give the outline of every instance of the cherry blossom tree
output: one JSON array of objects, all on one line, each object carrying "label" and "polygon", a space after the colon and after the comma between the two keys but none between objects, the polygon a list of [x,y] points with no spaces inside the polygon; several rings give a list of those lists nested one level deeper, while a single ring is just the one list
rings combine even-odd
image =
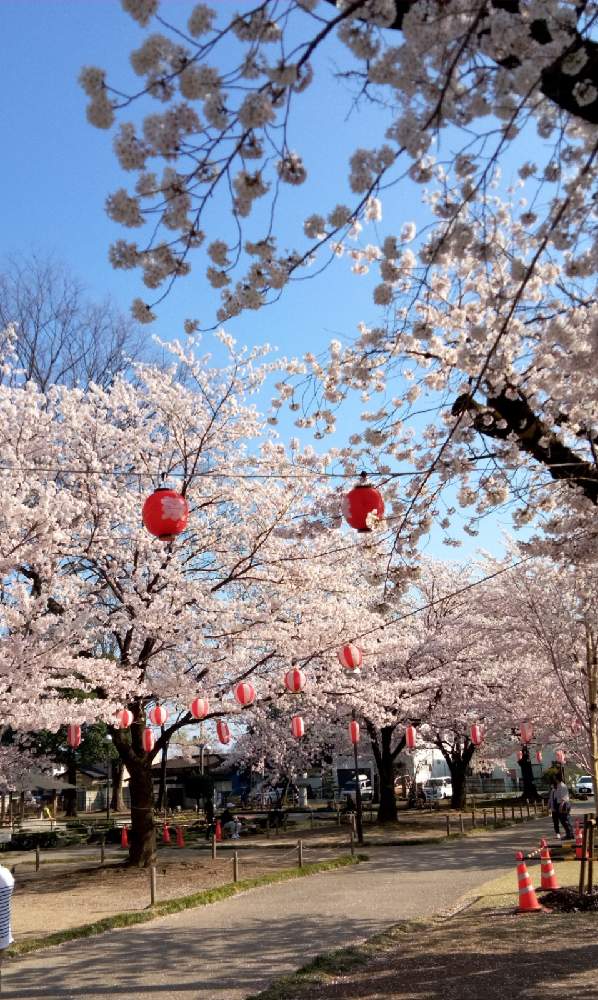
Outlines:
[{"label": "cherry blossom tree", "polygon": [[[220,320],[261,305],[310,260],[315,249],[335,241],[361,219],[376,215],[375,195],[408,173],[422,182],[433,173],[435,139],[444,135],[466,189],[450,214],[456,217],[474,194],[488,183],[494,165],[525,150],[524,138],[534,126],[545,145],[541,165],[528,165],[527,172],[549,188],[547,219],[560,211],[557,163],[564,158],[580,171],[579,141],[598,122],[598,69],[594,6],[564,2],[428,2],[424,0],[355,0],[329,5],[312,0],[267,0],[240,14],[195,4],[186,23],[169,23],[170,10],[158,0],[123,0],[123,8],[149,33],[130,57],[140,81],[139,90],[126,94],[97,67],[85,67],[79,79],[89,99],[87,118],[97,128],[109,129],[120,119],[114,147],[122,168],[138,175],[134,190],[119,189],[108,198],[107,211],[116,222],[138,230],[151,223],[145,242],[116,241],[110,252],[115,268],[141,268],[148,289],[164,288],[191,269],[190,259],[208,238],[206,278],[223,293]],[[302,185],[309,177],[303,151],[294,149],[293,123],[296,106],[308,88],[330,86],[329,55],[332,45],[339,78],[345,79],[359,108],[381,103],[391,111],[375,148],[356,148],[350,159],[348,177],[354,204],[327,208],[305,220],[308,245],[280,253],[275,223],[264,221],[258,239],[244,239],[245,221],[263,198],[276,208],[282,188]],[[209,236],[210,200],[221,191],[231,210],[231,225]],[[140,319],[151,319],[151,305],[138,300],[134,309]],[[251,263],[234,286],[232,275],[245,254]],[[139,105],[142,121],[121,119]],[[161,175],[147,166],[152,159],[165,162]]]},{"label": "cherry blossom tree", "polygon": [[[53,385],[46,393],[11,376],[0,389],[1,426],[0,457],[3,473],[11,478],[11,491],[4,508],[0,563],[2,567],[2,669],[0,696],[5,721],[18,730],[55,729],[67,722],[108,722],[115,747],[130,776],[132,807],[131,862],[146,865],[154,855],[151,762],[178,730],[194,723],[188,707],[198,693],[210,698],[209,718],[234,717],[242,711],[232,698],[232,687],[250,677],[260,699],[268,697],[271,664],[288,665],[307,636],[304,656],[326,649],[330,626],[326,621],[314,632],[314,611],[325,595],[331,619],[355,629],[335,581],[354,548],[376,552],[378,535],[363,544],[340,526],[340,495],[325,476],[328,461],[294,441],[286,451],[249,399],[276,367],[263,360],[263,351],[237,352],[223,334],[217,347],[229,353],[229,367],[215,368],[208,357],[174,345],[171,370],[138,364],[133,382],[119,376],[106,390],[93,385],[86,391]],[[150,535],[140,523],[142,502],[163,477],[172,477],[192,508],[188,529],[179,538],[166,544]],[[146,712],[157,701],[171,712],[151,751],[145,748]],[[131,729],[116,729],[115,711],[126,706],[134,716]],[[362,570],[376,561],[373,553],[362,564]]]},{"label": "cherry blossom tree", "polygon": [[[539,706],[537,712],[545,721],[545,726],[565,751],[571,748],[577,759],[587,764],[592,776],[595,794],[598,789],[598,675],[597,634],[598,590],[595,570],[592,565],[563,566],[544,560],[534,560],[501,577],[494,608],[497,624],[502,630],[504,644],[514,652],[520,650],[534,658],[536,679],[540,690],[535,692]],[[550,678],[551,683],[542,688],[542,675]]]},{"label": "cherry blossom tree", "polygon": [[[124,9],[151,33],[132,55],[132,66],[142,81],[138,93],[126,94],[108,83],[102,70],[88,66],[81,75],[91,123],[106,129],[121,119],[114,145],[122,167],[136,176],[135,190],[113,192],[106,205],[111,218],[148,236],[135,244],[119,238],[110,251],[114,267],[141,268],[147,288],[157,289],[157,300],[134,303],[138,319],[151,320],[153,307],[206,247],[206,278],[222,294],[219,322],[272,300],[309,265],[345,251],[356,274],[380,271],[373,299],[382,311],[379,324],[362,324],[354,344],[331,343],[328,354],[292,364],[273,404],[273,420],[283,404],[301,410],[301,379],[316,386],[315,403],[297,421],[320,436],[333,431],[343,400],[357,391],[374,405],[362,414],[366,427],[352,436],[345,460],[352,471],[363,463],[387,476],[408,465],[409,485],[392,510],[396,560],[406,559],[434,522],[446,529],[446,543],[454,546],[455,507],[470,509],[465,531],[476,535],[483,515],[511,504],[518,525],[543,515],[547,531],[566,516],[570,538],[587,554],[586,536],[597,503],[595,304],[589,285],[596,268],[595,217],[598,93],[595,8],[557,0],[544,2],[366,0],[333,5],[302,0],[285,5],[268,1],[230,19],[198,3],[181,33],[156,0],[126,0]],[[375,148],[356,148],[348,166],[349,205],[315,206],[294,249],[281,252],[275,214],[294,187],[308,181],[304,156],[294,150],[293,111],[307,87],[328,86],[326,52],[333,43],[338,70],[361,108],[381,103],[391,115]],[[380,215],[387,188],[408,178],[421,185],[430,220],[420,233],[407,217],[384,233]],[[212,232],[209,207],[213,194],[228,200],[231,224]],[[362,225],[375,221],[379,227],[373,241],[355,243]],[[505,162],[518,179],[506,189],[499,174]],[[247,234],[247,218],[253,213],[259,231]],[[421,428],[421,412],[434,411],[434,418]],[[148,167],[156,160],[165,162],[161,175]],[[141,121],[121,120],[139,107]]]}]

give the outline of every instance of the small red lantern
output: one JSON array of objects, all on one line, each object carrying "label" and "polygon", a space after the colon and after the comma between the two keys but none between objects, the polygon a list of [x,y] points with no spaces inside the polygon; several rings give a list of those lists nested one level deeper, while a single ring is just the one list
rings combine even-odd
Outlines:
[{"label": "small red lantern", "polygon": [[523,753],[520,749],[517,753],[517,760],[520,761],[523,759]]},{"label": "small red lantern", "polygon": [[284,684],[287,690],[293,693],[300,693],[304,688],[306,684],[306,676],[299,668],[294,667],[284,675]]},{"label": "small red lantern", "polygon": [[361,649],[355,645],[351,644],[346,644],[337,652],[337,656],[342,666],[351,671],[359,671],[363,660],[363,654]]},{"label": "small red lantern", "polygon": [[206,718],[209,712],[209,702],[207,698],[200,698],[198,697],[192,701],[190,708],[191,713],[195,719],[202,720]]},{"label": "small red lantern", "polygon": [[363,471],[360,475],[360,481],[344,498],[342,504],[342,512],[349,525],[360,532],[368,532],[372,530],[368,523],[368,516],[373,515],[380,520],[384,515],[384,503],[381,493],[367,482],[367,474]]},{"label": "small red lantern", "polygon": [[165,541],[170,541],[183,532],[187,525],[189,514],[189,508],[186,498],[171,488],[160,487],[146,499],[142,512],[143,524],[150,533]]},{"label": "small red lantern", "polygon": [[473,724],[471,728],[470,736],[471,742],[476,747],[480,745],[483,739],[481,727],[477,724]]},{"label": "small red lantern", "polygon": [[225,721],[219,720],[216,726],[218,738],[221,744],[227,745],[230,741],[231,737],[230,732],[228,725]]},{"label": "small red lantern", "polygon": [[414,726],[410,725],[406,727],[405,734],[405,744],[408,750],[414,750],[416,746],[416,731]]},{"label": "small red lantern", "polygon": [[130,710],[124,709],[117,712],[117,719],[119,728],[124,729],[129,728],[133,722],[134,718],[133,714]]},{"label": "small red lantern", "polygon": [[291,720],[291,732],[293,736],[297,739],[301,739],[304,735],[305,730],[303,717],[299,716],[293,716]]},{"label": "small red lantern", "polygon": [[523,744],[528,744],[532,741],[533,737],[533,728],[532,723],[528,722],[522,722],[520,725],[520,739]]},{"label": "small red lantern", "polygon": [[360,737],[360,728],[358,722],[354,720],[352,720],[349,725],[349,734],[352,744],[358,744]]},{"label": "small red lantern", "polygon": [[68,745],[75,750],[81,743],[81,726],[77,724],[72,724],[67,726],[67,739]]},{"label": "small red lantern", "polygon": [[565,756],[565,752],[562,750],[557,750],[555,754],[555,758],[557,763],[561,765],[565,763],[566,758]]},{"label": "small red lantern", "polygon": [[150,720],[154,725],[159,726],[164,725],[168,717],[167,711],[164,707],[157,705],[150,710],[149,715]]},{"label": "small red lantern", "polygon": [[153,750],[155,742],[153,733],[150,729],[146,728],[143,733],[142,741],[145,752],[149,753]]},{"label": "small red lantern", "polygon": [[254,687],[250,684],[246,682],[241,682],[234,688],[234,697],[238,704],[242,706],[252,705],[255,700],[256,695]]},{"label": "small red lantern", "polygon": [[541,750],[537,750],[536,753],[536,761],[538,764],[542,764],[543,760],[543,755]]}]

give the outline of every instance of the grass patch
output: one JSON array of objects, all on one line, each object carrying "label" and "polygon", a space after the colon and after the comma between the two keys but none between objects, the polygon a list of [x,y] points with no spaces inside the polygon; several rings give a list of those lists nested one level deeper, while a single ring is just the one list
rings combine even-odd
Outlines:
[{"label": "grass patch", "polygon": [[411,934],[433,924],[433,919],[414,919],[397,925],[368,939],[363,943],[323,953],[293,973],[276,979],[265,991],[249,996],[246,1000],[292,1000],[300,998],[305,989],[325,984],[337,976],[346,974],[367,964],[372,958],[393,948],[402,935]]},{"label": "grass patch", "polygon": [[357,854],[356,856],[344,855],[332,860],[305,864],[302,868],[294,867],[277,872],[239,881],[189,895],[161,902],[141,910],[118,914],[87,924],[16,943],[10,946],[5,954],[9,957],[20,957],[42,949],[73,940],[95,936],[109,930],[133,926],[188,909],[213,903],[252,889],[357,864],[361,861],[367,860],[367,855]]}]

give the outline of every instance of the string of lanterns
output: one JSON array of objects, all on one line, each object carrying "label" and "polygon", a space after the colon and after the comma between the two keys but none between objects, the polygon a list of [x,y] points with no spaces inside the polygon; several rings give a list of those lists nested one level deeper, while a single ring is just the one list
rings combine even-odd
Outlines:
[{"label": "string of lanterns", "polygon": [[[145,499],[142,510],[142,521],[148,532],[163,541],[168,542],[173,540],[186,529],[189,518],[189,504],[184,496],[172,488],[161,486]],[[350,526],[361,533],[372,531],[372,522],[382,519],[384,512],[384,500],[379,490],[367,482],[367,474],[362,472],[358,483],[344,497],[342,503],[343,515]]]},{"label": "string of lanterns", "polygon": [[[348,671],[359,673],[363,658],[363,652],[358,646],[348,643],[336,651],[339,662]],[[284,688],[291,694],[299,694],[304,690],[307,681],[305,673],[294,665],[283,677]],[[256,701],[256,690],[249,682],[239,682],[232,692],[236,701],[242,708],[250,706]],[[197,697],[191,702],[190,711],[194,719],[201,721],[209,715],[209,700],[205,697]],[[157,703],[149,712],[150,722],[156,726],[163,726],[168,718],[167,709]],[[82,736],[81,724],[70,724],[67,728],[67,744],[75,750],[80,744]],[[291,717],[290,728],[293,737],[299,741],[305,734],[305,722],[301,715]],[[221,744],[228,745],[231,740],[230,728],[225,720],[218,720],[216,724],[217,735]],[[120,729],[130,728],[134,720],[133,712],[123,708],[115,714]],[[405,730],[405,747],[410,752],[416,749],[417,743],[416,727],[408,725]],[[526,746],[533,740],[533,725],[529,722],[521,722],[520,727],[520,741]],[[471,743],[476,747],[480,746],[484,738],[481,726],[476,723],[471,726],[469,736]],[[144,752],[150,753],[154,749],[155,739],[151,729],[145,728],[142,739]],[[348,728],[350,741],[354,745],[360,742],[360,725],[354,718]],[[555,752],[556,763],[564,764],[566,759],[564,751],[560,749]],[[538,749],[535,755],[537,763],[541,764],[543,760],[542,750]],[[517,752],[518,761],[523,760],[523,750]]]}]

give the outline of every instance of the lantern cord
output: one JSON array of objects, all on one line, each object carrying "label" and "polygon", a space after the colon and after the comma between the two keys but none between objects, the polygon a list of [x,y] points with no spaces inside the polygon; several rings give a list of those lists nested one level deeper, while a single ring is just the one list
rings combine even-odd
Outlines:
[{"label": "lantern cord", "polygon": [[[393,617],[383,624],[376,626],[346,641],[350,643],[382,630],[418,614],[454,597],[459,596],[470,591],[476,587],[536,558],[536,555],[529,555],[519,559],[456,590],[437,598],[401,615]],[[310,660],[313,656],[332,651],[337,648],[337,643],[322,649],[316,654],[311,654]]]},{"label": "lantern cord", "polygon": [[[360,474],[356,472],[333,472],[308,470],[304,472],[288,473],[256,472],[251,473],[223,472],[212,469],[194,472],[192,479],[211,478],[227,480],[306,480],[323,479],[356,480]],[[23,467],[3,465],[0,469],[0,473],[23,475],[45,473],[53,473],[57,475],[95,476],[121,478],[134,478],[152,481],[156,478],[155,473],[133,470],[97,469],[47,466]],[[429,472],[442,471],[445,467],[440,466],[427,469],[409,471],[379,472],[373,471],[367,474],[371,478],[375,478],[384,482],[401,478],[413,478],[424,475]],[[185,473],[173,471],[168,473],[160,472],[158,478],[162,483],[167,479],[185,479]],[[549,469],[570,467],[577,463],[551,463]],[[485,459],[491,456],[473,456],[470,462]],[[579,476],[578,481],[589,481],[589,477]]]}]

